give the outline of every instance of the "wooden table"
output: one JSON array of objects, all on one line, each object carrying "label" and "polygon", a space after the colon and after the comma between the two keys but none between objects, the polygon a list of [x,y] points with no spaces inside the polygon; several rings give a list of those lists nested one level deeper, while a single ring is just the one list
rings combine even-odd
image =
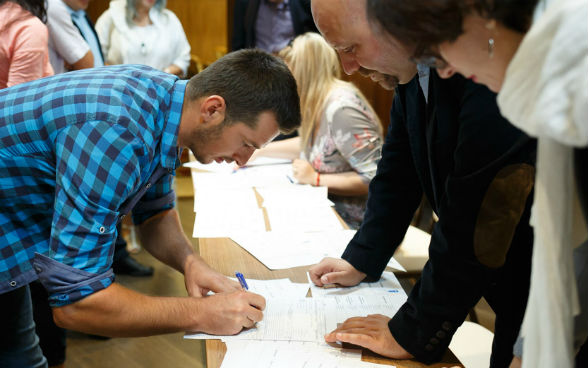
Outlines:
[{"label": "wooden table", "polygon": [[[228,238],[212,238],[210,239],[199,239],[200,254],[209,265],[220,272],[228,276],[234,276],[234,271],[238,270],[245,274],[247,278],[256,279],[270,279],[289,278],[292,282],[307,283],[306,272],[310,266],[305,266],[282,270],[271,271],[250,254]],[[361,360],[377,363],[396,366],[400,368],[432,367],[436,368],[457,366],[463,367],[455,356],[449,350],[439,364],[427,365],[411,360],[394,360],[382,357],[364,349]],[[206,340],[206,355],[208,368],[219,368],[226,352],[226,345],[219,340]]]}]

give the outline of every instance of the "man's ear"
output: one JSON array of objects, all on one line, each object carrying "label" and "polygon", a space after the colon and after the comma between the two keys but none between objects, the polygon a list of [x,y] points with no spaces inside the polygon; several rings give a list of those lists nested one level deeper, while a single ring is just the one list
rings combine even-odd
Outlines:
[{"label": "man's ear", "polygon": [[225,116],[226,104],[224,98],[218,95],[212,95],[205,98],[200,107],[200,111],[204,125],[212,126],[224,122]]}]

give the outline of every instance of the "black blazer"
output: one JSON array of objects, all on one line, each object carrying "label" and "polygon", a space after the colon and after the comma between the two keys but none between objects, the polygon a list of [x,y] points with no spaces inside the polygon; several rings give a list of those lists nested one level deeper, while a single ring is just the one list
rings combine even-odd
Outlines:
[{"label": "black blazer", "polygon": [[[232,43],[231,47],[232,51],[238,50],[244,48],[251,48],[255,46],[255,24],[260,2],[265,0],[235,0],[233,27]],[[310,6],[310,0],[289,0],[289,4],[295,35],[299,35],[309,31],[318,32],[312,17]]]},{"label": "black blazer", "polygon": [[532,242],[532,230],[528,223],[534,175],[535,142],[505,120],[498,111],[494,94],[484,87],[458,76],[444,81],[432,70],[429,82],[429,104],[425,101],[416,76],[410,83],[398,87],[391,113],[391,121],[376,175],[370,184],[367,208],[362,225],[342,256],[356,268],[373,278],[379,278],[388,261],[401,242],[424,193],[440,219],[434,228],[429,249],[429,260],[407,301],[389,322],[389,328],[399,344],[419,360],[429,363],[439,360],[447,348],[452,336],[481,297],[485,296],[497,315],[493,361],[498,366],[512,359],[512,350],[525,310],[529,285]]}]

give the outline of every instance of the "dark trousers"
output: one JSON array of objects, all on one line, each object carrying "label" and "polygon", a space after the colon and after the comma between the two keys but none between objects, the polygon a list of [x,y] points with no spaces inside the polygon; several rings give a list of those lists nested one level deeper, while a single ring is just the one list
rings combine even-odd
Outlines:
[{"label": "dark trousers", "polygon": [[0,304],[3,310],[0,316],[0,367],[5,368],[42,368],[47,367],[47,361],[43,355],[39,345],[39,340],[35,332],[35,325],[33,319],[32,304],[28,285],[10,292],[0,295]]}]

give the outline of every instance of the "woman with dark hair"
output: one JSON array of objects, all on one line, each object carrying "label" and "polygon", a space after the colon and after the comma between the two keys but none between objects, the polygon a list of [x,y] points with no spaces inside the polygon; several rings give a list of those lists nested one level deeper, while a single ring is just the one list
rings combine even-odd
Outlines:
[{"label": "woman with dark hair", "polygon": [[[539,138],[534,204],[532,221],[535,235],[531,289],[523,329],[525,358],[524,367],[574,366],[574,341],[577,347],[586,341],[587,305],[588,244],[586,238],[587,190],[586,170],[588,137],[588,29],[586,25],[588,0],[541,1],[485,0],[460,1],[454,0],[422,0],[402,1],[368,0],[368,16],[377,28],[382,28],[411,47],[416,61],[436,67],[440,76],[448,77],[458,72],[499,92],[498,101],[502,114],[526,133]],[[573,321],[580,304],[581,312]],[[514,359],[513,366],[521,362]]]},{"label": "woman with dark hair", "polygon": [[[390,0],[368,0],[368,18],[375,22],[374,27],[380,28],[411,48],[415,61],[437,68],[441,77],[449,77],[457,72],[480,83],[485,84],[494,92],[499,91],[506,68],[530,25],[537,0],[523,0],[519,1],[507,0],[475,0],[466,2],[457,0],[416,0],[412,1]],[[492,54],[492,60],[488,60],[488,54]]]},{"label": "woman with dark hair", "polygon": [[45,0],[0,0],[0,89],[54,74],[49,62],[48,51],[48,30],[44,23],[46,18]]}]

